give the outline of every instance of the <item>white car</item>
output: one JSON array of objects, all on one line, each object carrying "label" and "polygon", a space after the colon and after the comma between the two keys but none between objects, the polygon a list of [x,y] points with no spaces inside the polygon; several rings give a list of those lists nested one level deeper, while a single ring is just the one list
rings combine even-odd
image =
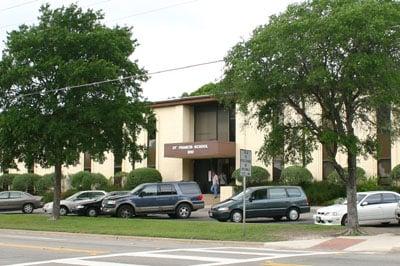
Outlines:
[{"label": "white car", "polygon": [[[357,193],[357,206],[359,222],[361,224],[374,224],[396,222],[396,217],[395,213],[396,209],[399,205],[400,199],[400,194],[390,191],[372,191],[370,192],[361,192]],[[345,202],[342,204],[338,204],[318,209],[316,214],[313,216],[315,224],[336,225],[345,225],[347,222],[347,203]]]},{"label": "white car", "polygon": [[397,207],[395,212],[396,218],[398,221],[400,225],[400,201],[398,204],[398,207]]},{"label": "white car", "polygon": [[[83,203],[100,197],[104,197],[107,193],[107,192],[100,190],[91,190],[89,191],[80,191],[65,199],[60,201],[60,215],[66,215],[71,212],[75,210],[77,206]],[[43,210],[47,213],[52,213],[53,205],[52,201],[51,202],[44,205]]]}]

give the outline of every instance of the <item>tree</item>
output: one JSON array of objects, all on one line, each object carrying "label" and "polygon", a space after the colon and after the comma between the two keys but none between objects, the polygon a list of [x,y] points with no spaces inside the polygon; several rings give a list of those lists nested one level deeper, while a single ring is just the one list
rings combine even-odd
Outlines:
[{"label": "tree", "polygon": [[[226,63],[225,77],[223,83],[224,90],[231,92],[225,95],[240,105],[242,111],[248,111],[248,106],[255,106],[253,112],[258,121],[259,127],[266,130],[265,143],[259,152],[262,158],[268,160],[280,152],[282,145],[276,145],[284,135],[286,161],[298,162],[301,155],[301,138],[305,140],[308,155],[315,149],[318,142],[323,144],[327,149],[332,165],[342,179],[346,181],[348,220],[347,233],[355,233],[359,231],[356,196],[356,158],[360,155],[376,154],[379,149],[377,142],[376,115],[380,116],[379,107],[390,106],[393,117],[392,124],[384,128],[394,137],[398,137],[398,113],[400,105],[400,26],[400,5],[399,1],[381,0],[368,0],[364,1],[344,0],[331,1],[325,0],[315,0],[289,6],[281,15],[271,17],[269,23],[256,29],[249,40],[241,42],[234,46],[225,59]],[[273,128],[269,126],[274,120],[274,114],[283,105],[285,110],[283,122]],[[337,162],[336,157],[339,151],[347,154],[348,175],[345,174],[344,167]]]},{"label": "tree", "polygon": [[212,83],[212,82],[204,85],[199,88],[191,93],[190,94],[186,92],[182,93],[181,98],[185,97],[198,96],[211,95],[215,95],[219,90],[219,83]]},{"label": "tree", "polygon": [[[148,104],[141,98],[140,82],[147,80],[146,71],[139,67],[136,61],[132,62],[129,58],[137,46],[137,41],[132,38],[131,28],[119,27],[109,28],[101,24],[104,14],[91,10],[83,11],[75,5],[52,10],[48,4],[41,7],[38,25],[23,25],[8,34],[6,45],[0,64],[0,157],[1,167],[15,167],[14,161],[18,160],[30,166],[33,162],[45,167],[55,167],[55,173],[53,219],[58,219],[61,187],[62,165],[72,165],[79,162],[80,154],[88,152],[92,158],[101,161],[105,159],[104,152],[109,151],[124,157],[128,156],[131,162],[142,159],[146,147],[136,144],[137,136],[142,129],[150,129],[154,116]],[[98,83],[92,86],[73,87],[77,85],[120,78],[117,82]],[[128,76],[132,78],[121,79]]]}]

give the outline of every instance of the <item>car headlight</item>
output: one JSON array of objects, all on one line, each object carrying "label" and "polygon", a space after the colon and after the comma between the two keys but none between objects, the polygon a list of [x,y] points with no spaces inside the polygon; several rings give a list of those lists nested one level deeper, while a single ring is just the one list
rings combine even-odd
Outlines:
[{"label": "car headlight", "polygon": [[227,211],[230,209],[227,207],[221,207],[216,210],[220,211]]},{"label": "car headlight", "polygon": [[86,206],[80,205],[75,208],[80,209],[81,209],[85,207]]},{"label": "car headlight", "polygon": [[108,199],[107,204],[111,205],[115,205],[116,203],[116,201],[114,200],[109,200]]}]

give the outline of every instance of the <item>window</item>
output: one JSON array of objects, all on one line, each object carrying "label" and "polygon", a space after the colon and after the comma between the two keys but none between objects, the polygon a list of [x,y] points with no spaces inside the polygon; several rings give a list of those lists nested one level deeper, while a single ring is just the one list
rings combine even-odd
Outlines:
[{"label": "window", "polygon": [[118,158],[118,156],[114,155],[114,176],[117,173],[122,172],[122,158]]},{"label": "window", "polygon": [[274,158],[273,159],[273,180],[278,180],[280,179],[282,170],[284,166],[283,157],[284,156],[278,156]]},{"label": "window", "polygon": [[10,192],[10,198],[14,199],[17,198],[21,198],[22,197],[22,193],[20,192]]},{"label": "window", "polygon": [[145,197],[154,196],[158,195],[157,194],[157,185],[148,185],[144,187],[140,194]]},{"label": "window", "polygon": [[105,195],[103,192],[91,192],[89,196],[91,197],[89,198],[94,198],[101,197]]},{"label": "window", "polygon": [[301,193],[299,189],[295,188],[287,188],[286,190],[289,197],[301,197]]},{"label": "window", "polygon": [[252,199],[255,200],[260,200],[267,199],[267,189],[259,189],[261,190],[257,190],[252,193]]},{"label": "window", "polygon": [[375,194],[368,196],[365,201],[366,202],[368,202],[368,205],[379,204],[382,202],[381,198],[381,194]]},{"label": "window", "polygon": [[396,195],[391,193],[384,193],[382,194],[383,198],[383,203],[396,203],[399,201],[396,199]]},{"label": "window", "polygon": [[0,195],[0,199],[8,199],[9,196],[9,192],[1,192]]},{"label": "window", "polygon": [[81,200],[86,199],[90,199],[91,193],[85,192],[81,194],[76,197],[76,199]]},{"label": "window", "polygon": [[89,153],[85,152],[84,155],[84,171],[91,172],[91,157]]},{"label": "window", "polygon": [[376,115],[377,119],[377,133],[378,151],[377,167],[378,177],[386,177],[390,175],[391,169],[391,139],[390,135],[391,117],[391,111],[389,106],[382,106],[377,109]]},{"label": "window", "polygon": [[163,184],[159,185],[159,191],[158,195],[176,195],[177,193],[174,186],[170,184]]},{"label": "window", "polygon": [[272,188],[270,189],[269,190],[269,198],[272,199],[280,199],[285,198],[287,197],[286,190],[283,188]]},{"label": "window", "polygon": [[201,192],[197,184],[193,183],[180,183],[178,185],[183,194],[201,194]]}]

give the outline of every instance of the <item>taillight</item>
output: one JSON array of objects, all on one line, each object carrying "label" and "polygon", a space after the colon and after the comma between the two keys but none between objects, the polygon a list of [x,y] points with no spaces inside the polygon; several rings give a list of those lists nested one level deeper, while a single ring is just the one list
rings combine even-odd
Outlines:
[{"label": "taillight", "polygon": [[204,199],[204,195],[202,194],[196,197],[196,199],[200,201],[203,201]]}]

